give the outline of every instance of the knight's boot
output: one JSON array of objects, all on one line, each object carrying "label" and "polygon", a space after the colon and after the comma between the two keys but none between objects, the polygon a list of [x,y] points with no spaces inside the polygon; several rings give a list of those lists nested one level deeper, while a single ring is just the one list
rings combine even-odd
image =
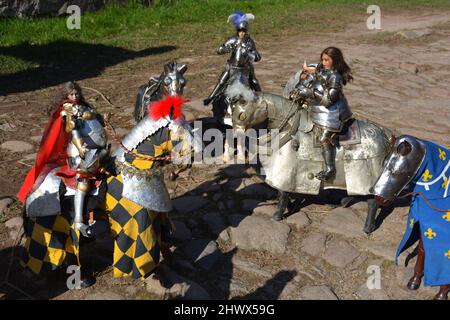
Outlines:
[{"label": "knight's boot", "polygon": [[424,266],[425,252],[423,246],[422,240],[420,240],[419,243],[418,247],[418,251],[416,263],[414,269],[414,273],[413,277],[408,281],[407,288],[411,290],[417,290],[420,286],[424,273]]},{"label": "knight's boot", "polygon": [[322,147],[322,153],[324,160],[325,165],[326,169],[322,171],[317,174],[316,173],[316,178],[320,180],[325,181],[332,179],[335,176],[336,172],[335,164],[336,150],[331,144]]},{"label": "knight's boot", "polygon": [[279,221],[283,219],[284,213],[288,205],[289,200],[288,193],[280,191],[279,192],[279,193],[277,209],[274,213],[272,217],[273,220],[275,221]]},{"label": "knight's boot", "polygon": [[440,290],[439,291],[434,298],[434,300],[448,300],[448,294],[450,291],[450,284],[448,285],[446,285],[440,286]]},{"label": "knight's boot", "polygon": [[77,186],[77,190],[75,191],[74,200],[74,204],[75,216],[74,221],[75,229],[80,231],[82,235],[89,238],[93,236],[93,234],[91,226],[84,224],[83,219],[83,214],[86,195],[89,190],[89,185],[87,181],[79,181]]},{"label": "knight's boot", "polygon": [[250,80],[251,86],[254,91],[259,92],[261,91],[261,87],[259,81],[255,78],[251,78]]}]

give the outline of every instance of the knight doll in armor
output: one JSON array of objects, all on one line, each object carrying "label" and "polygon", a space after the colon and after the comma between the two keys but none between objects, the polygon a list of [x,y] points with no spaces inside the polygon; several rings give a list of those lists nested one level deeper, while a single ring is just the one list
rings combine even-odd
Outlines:
[{"label": "knight doll in armor", "polygon": [[317,179],[324,181],[334,179],[336,172],[335,162],[337,141],[337,134],[341,132],[346,122],[352,118],[352,114],[347,101],[343,93],[343,86],[353,80],[349,66],[345,62],[341,50],[335,47],[328,47],[322,51],[320,58],[322,62],[316,65],[304,65],[303,70],[304,76],[310,75],[310,81],[301,81],[296,85],[295,89],[291,91],[290,98],[303,103],[309,108],[311,119],[315,127],[316,138],[320,144],[325,165],[325,169],[315,175]]},{"label": "knight doll in armor", "polygon": [[204,101],[204,105],[206,106],[221,95],[225,91],[228,82],[233,75],[238,72],[242,72],[247,79],[251,89],[255,91],[262,91],[259,83],[255,76],[253,62],[257,62],[261,60],[261,54],[257,51],[255,43],[248,33],[249,25],[249,20],[254,19],[254,15],[249,13],[245,14],[239,11],[237,11],[229,16],[227,22],[233,21],[236,31],[236,35],[232,36],[221,45],[216,53],[220,55],[232,53],[225,66],[225,70],[221,75],[218,82],[209,96]]},{"label": "knight doll in armor", "polygon": [[[108,228],[107,218],[102,215],[100,203],[104,201],[106,194],[105,190],[106,164],[109,157],[109,148],[103,119],[93,106],[86,102],[82,94],[80,86],[74,82],[68,82],[65,87],[63,99],[53,112],[42,137],[35,164],[27,175],[18,195],[19,199],[25,204],[24,213],[25,232],[28,237],[26,245],[26,253],[23,265],[38,275],[44,271],[52,271],[62,266],[70,258],[76,258],[70,264],[79,264],[78,248],[80,236],[91,238],[96,234],[105,232]],[[87,280],[81,284],[88,286],[92,280]],[[97,217],[102,217],[101,221],[97,221]]]}]

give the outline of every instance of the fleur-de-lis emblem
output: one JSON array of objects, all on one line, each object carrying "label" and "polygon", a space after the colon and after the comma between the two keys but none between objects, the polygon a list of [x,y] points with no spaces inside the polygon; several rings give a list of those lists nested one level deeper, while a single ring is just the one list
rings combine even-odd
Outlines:
[{"label": "fleur-de-lis emblem", "polygon": [[450,211],[446,211],[448,212],[446,214],[441,217],[448,222],[450,222]]},{"label": "fleur-de-lis emblem", "polygon": [[428,228],[428,229],[424,234],[427,238],[431,240],[432,239],[436,237],[437,235],[437,233],[436,232],[432,232],[434,231],[430,228]]},{"label": "fleur-de-lis emblem", "polygon": [[434,176],[432,175],[431,175],[429,170],[427,168],[426,170],[422,176],[423,178],[423,182],[426,182]]},{"label": "fleur-de-lis emblem", "polygon": [[446,177],[442,178],[444,179],[444,182],[442,184],[442,188],[445,189],[446,189],[449,182],[448,178]]},{"label": "fleur-de-lis emblem", "polygon": [[445,151],[444,151],[439,148],[438,151],[439,149],[439,158],[444,161],[446,160],[446,155]]},{"label": "fleur-de-lis emblem", "polygon": [[410,221],[410,225],[409,225],[411,229],[413,228],[414,224],[414,218],[411,218]]},{"label": "fleur-de-lis emblem", "polygon": [[444,255],[448,258],[450,259],[450,250],[448,250]]}]

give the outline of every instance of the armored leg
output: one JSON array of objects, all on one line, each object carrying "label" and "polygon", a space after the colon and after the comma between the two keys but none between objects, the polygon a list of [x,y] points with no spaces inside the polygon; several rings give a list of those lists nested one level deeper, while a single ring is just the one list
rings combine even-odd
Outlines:
[{"label": "armored leg", "polygon": [[222,91],[228,80],[229,76],[229,71],[227,67],[227,70],[224,71],[220,77],[218,82],[209,96],[205,99],[204,98],[203,104],[206,106]]},{"label": "armored leg", "polygon": [[418,251],[416,263],[414,269],[414,274],[412,278],[409,281],[407,285],[408,289],[413,290],[417,290],[420,286],[422,278],[424,274],[424,267],[425,251],[424,251],[422,239],[420,239],[419,242],[418,247]]},{"label": "armored leg", "polygon": [[440,290],[439,291],[434,298],[434,300],[448,300],[448,294],[450,291],[450,284],[448,285],[446,285],[440,286]]},{"label": "armored leg", "polygon": [[249,82],[251,87],[254,91],[261,91],[261,87],[258,80],[256,78],[254,71],[254,67],[252,66],[250,66],[249,78]]},{"label": "armored leg", "polygon": [[83,236],[88,237],[92,237],[92,231],[90,226],[84,224],[83,219],[83,215],[86,195],[89,191],[90,187],[89,185],[89,181],[81,178],[78,182],[74,197],[74,201],[75,219],[74,218],[75,229],[80,230]]},{"label": "armored leg", "polygon": [[279,191],[278,202],[277,206],[277,210],[275,212],[272,217],[273,220],[278,221],[282,220],[284,213],[288,205],[289,199],[288,193],[287,192]]},{"label": "armored leg", "polygon": [[331,139],[333,132],[328,130],[322,129],[319,137],[322,150],[322,154],[324,159],[325,166],[325,170],[322,171],[316,174],[316,178],[323,181],[326,181],[333,178],[336,172],[335,164],[336,150],[331,141]]},{"label": "armored leg", "polygon": [[369,199],[367,202],[368,206],[368,212],[364,228],[364,233],[368,234],[372,233],[376,228],[375,222],[376,218],[377,211],[379,207],[377,203],[374,198],[373,199]]}]

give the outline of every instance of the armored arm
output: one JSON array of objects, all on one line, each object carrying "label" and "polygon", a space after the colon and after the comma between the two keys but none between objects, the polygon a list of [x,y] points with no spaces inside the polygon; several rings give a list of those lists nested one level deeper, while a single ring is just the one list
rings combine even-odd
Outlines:
[{"label": "armored arm", "polygon": [[318,100],[320,100],[320,104],[326,107],[330,106],[338,100],[342,92],[342,77],[339,73],[335,73],[331,74],[325,86],[325,90],[322,93],[316,90],[315,89],[314,94]]},{"label": "armored arm", "polygon": [[293,89],[290,94],[290,99],[295,100],[305,100],[314,96],[314,93],[312,88],[313,78],[310,78],[306,79],[301,79],[299,83]]},{"label": "armored arm", "polygon": [[221,55],[224,54],[229,53],[234,49],[235,49],[238,44],[239,40],[235,37],[230,37],[226,42],[221,45],[217,51],[217,54]]},{"label": "armored arm", "polygon": [[[65,123],[65,131],[72,134],[72,138],[71,142],[74,144],[78,151],[81,158],[84,159],[87,150],[85,144],[81,135],[79,131],[79,127],[78,122],[82,120],[83,114],[80,108],[81,106],[76,105],[69,103],[65,103],[62,110],[60,114],[62,116]],[[91,113],[85,115],[90,117]]]},{"label": "armored arm", "polygon": [[251,60],[255,62],[257,62],[261,60],[261,56],[259,52],[257,51],[255,41],[254,43],[253,39],[249,38],[248,41],[248,54]]}]

